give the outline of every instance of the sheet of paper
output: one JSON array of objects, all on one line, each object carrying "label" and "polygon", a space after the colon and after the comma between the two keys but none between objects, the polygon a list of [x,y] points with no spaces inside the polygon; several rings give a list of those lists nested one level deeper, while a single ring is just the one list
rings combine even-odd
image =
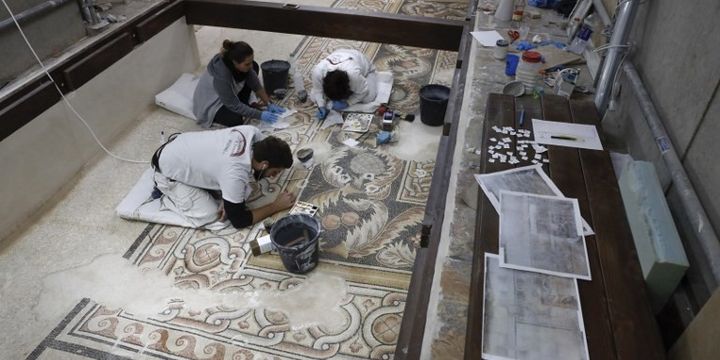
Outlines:
[{"label": "sheet of paper", "polygon": [[474,31],[470,34],[483,46],[488,47],[492,47],[496,46],[496,41],[503,39],[503,38],[497,31],[494,30],[490,31]]},{"label": "sheet of paper", "polygon": [[286,118],[297,113],[297,110],[295,109],[286,109],[286,111],[280,114],[279,113],[279,118],[282,119]]},{"label": "sheet of paper", "polygon": [[[542,164],[537,164],[503,171],[485,174],[474,174],[476,180],[498,213],[500,213],[499,199],[501,191],[510,191],[542,195],[565,197],[562,193],[542,169]],[[583,220],[584,234],[586,236],[594,234],[593,230],[585,220]]]},{"label": "sheet of paper", "polygon": [[577,282],[573,279],[504,268],[500,267],[498,255],[485,253],[485,262],[482,325],[482,358],[493,360],[501,359],[564,360],[588,360],[589,356]]},{"label": "sheet of paper", "polygon": [[537,119],[532,119],[533,125],[533,131],[535,135],[535,142],[543,144],[598,150],[603,150],[602,144],[595,126],[591,125],[576,124],[560,122],[549,121]]},{"label": "sheet of paper", "polygon": [[499,251],[502,267],[586,280],[591,280],[591,275],[579,206],[577,200],[561,197],[502,191],[500,197]]}]

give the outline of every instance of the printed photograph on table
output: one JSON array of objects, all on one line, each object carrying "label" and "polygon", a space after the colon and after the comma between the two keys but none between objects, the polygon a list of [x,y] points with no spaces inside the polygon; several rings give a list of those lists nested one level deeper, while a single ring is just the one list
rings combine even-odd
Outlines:
[{"label": "printed photograph on table", "polygon": [[572,279],[500,267],[500,261],[497,255],[485,253],[482,335],[482,358],[490,360],[509,360],[522,359],[545,360],[588,360],[589,356],[577,282]]},{"label": "printed photograph on table", "polygon": [[[503,171],[484,174],[475,174],[474,177],[489,200],[499,215],[500,213],[500,206],[499,199],[501,191],[508,191],[541,195],[565,197],[560,190],[542,169],[542,165],[536,164]],[[583,219],[584,236],[595,234],[587,221]]]},{"label": "printed photograph on table", "polygon": [[589,263],[578,203],[576,199],[502,191],[500,203],[499,238],[499,253],[502,267],[586,280],[591,280]]}]

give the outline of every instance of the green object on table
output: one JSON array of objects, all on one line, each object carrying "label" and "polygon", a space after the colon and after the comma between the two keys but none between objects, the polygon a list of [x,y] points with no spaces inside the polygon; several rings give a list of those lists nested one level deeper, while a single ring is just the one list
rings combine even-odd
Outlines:
[{"label": "green object on table", "polygon": [[684,249],[666,201],[665,196],[652,164],[644,161],[632,161],[625,167],[619,182],[624,205],[642,270],[651,298],[653,309],[657,313],[667,301],[683,277],[689,265]]}]

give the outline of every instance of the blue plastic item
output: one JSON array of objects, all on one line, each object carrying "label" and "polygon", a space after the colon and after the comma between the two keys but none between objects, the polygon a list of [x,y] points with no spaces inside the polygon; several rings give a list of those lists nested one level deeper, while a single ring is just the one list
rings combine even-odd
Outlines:
[{"label": "blue plastic item", "polygon": [[279,119],[278,115],[269,111],[263,111],[261,114],[261,119],[263,122],[270,123],[270,124],[274,123]]},{"label": "blue plastic item", "polygon": [[286,111],[286,109],[278,105],[274,104],[269,104],[268,106],[268,110],[273,113],[278,113],[278,114],[282,113]]},{"label": "blue plastic item", "polygon": [[517,67],[519,62],[519,57],[516,55],[512,54],[508,54],[506,57],[506,65],[505,74],[508,76],[515,76]]},{"label": "blue plastic item", "polygon": [[528,5],[540,8],[551,8],[555,5],[556,1],[557,0],[528,0]]},{"label": "blue plastic item", "polygon": [[316,117],[320,120],[322,120],[326,118],[329,112],[329,110],[325,108],[318,108],[318,110],[316,113]]},{"label": "blue plastic item", "polygon": [[335,110],[342,110],[346,109],[349,105],[346,101],[342,100],[337,100],[339,101],[332,101],[332,108]]}]

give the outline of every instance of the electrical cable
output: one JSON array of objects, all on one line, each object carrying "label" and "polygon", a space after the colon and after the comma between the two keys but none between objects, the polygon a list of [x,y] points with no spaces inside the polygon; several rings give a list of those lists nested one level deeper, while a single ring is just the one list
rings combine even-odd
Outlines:
[{"label": "electrical cable", "polygon": [[82,123],[90,133],[95,141],[101,148],[107,154],[115,159],[131,163],[145,164],[149,164],[149,161],[134,160],[119,156],[113,153],[103,145],[93,130],[89,125],[86,120],[82,117],[65,96],[55,80],[49,72],[44,64],[30,43],[11,9],[5,0],[0,0],[10,15],[20,34],[32,53],[42,70],[49,78],[60,95],[64,103],[71,111]]}]

